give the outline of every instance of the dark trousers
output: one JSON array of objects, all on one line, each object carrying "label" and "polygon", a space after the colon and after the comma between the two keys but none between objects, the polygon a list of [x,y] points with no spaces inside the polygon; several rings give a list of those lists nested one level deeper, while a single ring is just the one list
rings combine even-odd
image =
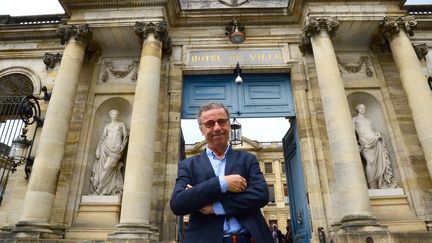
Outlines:
[{"label": "dark trousers", "polygon": [[226,237],[223,238],[223,243],[255,243],[255,241],[251,236],[250,234],[235,234],[237,235],[233,235]]}]

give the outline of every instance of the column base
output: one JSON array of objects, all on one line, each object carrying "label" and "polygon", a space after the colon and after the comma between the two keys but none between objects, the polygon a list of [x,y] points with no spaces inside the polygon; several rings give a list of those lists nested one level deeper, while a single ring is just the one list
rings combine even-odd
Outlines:
[{"label": "column base", "polygon": [[11,232],[14,236],[15,239],[25,240],[46,239],[58,239],[62,238],[62,235],[54,232],[51,228],[51,227],[48,223],[36,221],[19,221],[16,225],[11,231]]},{"label": "column base", "polygon": [[159,241],[159,235],[157,226],[146,224],[117,224],[117,230],[113,233],[108,235],[108,242],[125,242],[125,241],[129,242],[133,241],[147,243],[154,243]]}]

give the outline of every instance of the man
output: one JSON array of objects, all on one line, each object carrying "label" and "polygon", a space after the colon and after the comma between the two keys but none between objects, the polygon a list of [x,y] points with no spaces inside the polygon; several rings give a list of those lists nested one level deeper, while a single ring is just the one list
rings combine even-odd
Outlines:
[{"label": "man", "polygon": [[188,227],[185,236],[184,243],[272,243],[271,233],[259,209],[266,205],[269,199],[268,187],[260,170],[259,164],[255,156],[247,152],[232,150],[228,144],[230,129],[230,115],[228,110],[223,104],[215,103],[209,103],[200,107],[197,117],[200,129],[207,142],[206,149],[200,154],[180,162],[175,187],[172,194],[170,205],[175,215],[183,215],[190,214]]},{"label": "man", "polygon": [[279,230],[277,225],[275,224],[273,224],[272,236],[273,240],[274,243],[283,243],[283,235],[281,231]]}]

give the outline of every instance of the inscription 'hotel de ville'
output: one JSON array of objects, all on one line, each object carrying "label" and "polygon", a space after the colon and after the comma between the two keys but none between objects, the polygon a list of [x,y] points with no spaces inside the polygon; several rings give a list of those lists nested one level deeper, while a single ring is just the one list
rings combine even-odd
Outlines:
[{"label": "inscription 'hotel de ville'", "polygon": [[[291,232],[293,242],[311,243],[392,242],[432,242],[432,21],[432,4],[413,5],[403,0],[360,1],[272,0],[170,0],[124,1],[102,0],[93,1],[59,0],[65,14],[22,16],[0,15],[0,241],[11,242],[187,242],[201,237],[197,222],[212,224],[208,231],[216,243],[232,241],[238,232],[232,231],[230,218],[234,218],[242,228],[239,238],[249,240],[260,236],[248,215],[262,215],[259,221],[264,235],[277,226],[281,233]],[[207,142],[217,138],[222,130],[229,148],[222,160],[226,168],[216,173],[193,173],[212,169],[216,158],[211,157]],[[175,197],[181,216],[175,215],[170,206],[172,191],[180,179],[180,193],[193,193],[212,184],[212,196],[199,193],[196,200],[185,202]],[[206,121],[196,120],[200,107],[209,102],[224,103],[231,117],[211,117]],[[243,178],[240,192],[225,191],[216,175]],[[182,161],[193,156],[201,163],[188,167],[194,176],[183,178]],[[244,150],[251,159],[245,162],[231,156],[237,150]],[[256,133],[271,134],[274,139],[255,138]],[[260,193],[256,193],[255,181],[259,181]],[[258,123],[248,127],[252,117]],[[199,138],[190,139],[194,132]]]}]

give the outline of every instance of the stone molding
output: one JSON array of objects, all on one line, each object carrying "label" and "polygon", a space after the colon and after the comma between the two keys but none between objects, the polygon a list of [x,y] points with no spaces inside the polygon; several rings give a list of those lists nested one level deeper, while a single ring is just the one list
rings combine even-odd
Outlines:
[{"label": "stone molding", "polygon": [[153,33],[156,39],[162,42],[162,47],[163,51],[169,55],[171,54],[172,50],[171,42],[171,38],[168,35],[168,25],[166,21],[159,21],[158,23],[148,22],[149,23],[143,22],[138,22],[138,20],[135,24],[134,29],[135,34],[139,37],[142,41],[146,39],[150,33]]},{"label": "stone molding", "polygon": [[418,59],[422,59],[426,60],[426,56],[428,53],[429,49],[426,43],[422,43],[424,44],[413,44],[413,47],[417,55]]},{"label": "stone molding", "polygon": [[321,31],[321,30],[325,30],[326,31],[333,37],[336,31],[339,27],[339,22],[336,18],[332,17],[327,17],[329,18],[311,18],[308,23],[304,26],[303,30],[300,36],[300,43],[299,47],[303,54],[307,53],[306,52],[311,50],[311,42],[310,38]]},{"label": "stone molding", "polygon": [[46,66],[46,71],[49,68],[53,69],[55,65],[55,64],[60,62],[62,58],[62,54],[58,53],[54,54],[49,53],[45,53],[43,57],[43,61]]}]

